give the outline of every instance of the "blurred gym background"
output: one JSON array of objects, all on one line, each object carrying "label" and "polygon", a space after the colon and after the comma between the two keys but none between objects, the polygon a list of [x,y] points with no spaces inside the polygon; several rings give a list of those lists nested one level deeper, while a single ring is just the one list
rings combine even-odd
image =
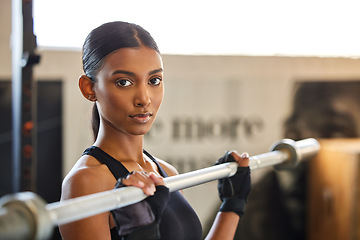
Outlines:
[{"label": "blurred gym background", "polygon": [[[78,78],[82,73],[81,58],[81,46],[88,32],[104,22],[118,20],[133,22],[141,25],[153,35],[163,55],[165,71],[165,98],[156,122],[145,140],[146,149],[154,155],[171,163],[182,173],[210,166],[227,150],[247,151],[252,155],[267,152],[273,142],[286,136],[295,140],[309,137],[324,138],[358,138],[360,133],[359,89],[360,85],[360,33],[356,30],[360,21],[356,1],[294,1],[276,0],[234,1],[122,1],[106,0],[100,1],[0,0],[0,197],[14,192],[29,191],[37,193],[49,203],[59,201],[62,179],[81,155],[83,150],[92,144],[90,121],[91,104],[83,98],[77,86]],[[239,227],[239,239],[307,239],[306,213],[307,189],[307,166],[302,165],[291,173],[276,173],[270,168],[252,172],[254,189],[250,199],[247,213]],[[184,194],[197,212],[206,232],[219,204],[215,182],[184,190]],[[56,230],[53,239],[61,239]],[[356,222],[354,216],[348,221]]]}]

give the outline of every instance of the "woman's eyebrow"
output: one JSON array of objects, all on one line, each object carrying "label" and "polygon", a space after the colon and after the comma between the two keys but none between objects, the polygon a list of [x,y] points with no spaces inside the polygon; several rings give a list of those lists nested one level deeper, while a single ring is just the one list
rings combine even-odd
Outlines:
[{"label": "woman's eyebrow", "polygon": [[151,75],[164,71],[162,70],[164,69],[160,68],[149,72],[149,75]]},{"label": "woman's eyebrow", "polygon": [[134,76],[136,75],[132,72],[127,71],[123,70],[117,70],[113,72],[112,75],[120,74],[124,74],[132,76]]},{"label": "woman's eyebrow", "polygon": [[[112,75],[121,74],[125,74],[131,76],[135,76],[135,73],[123,70],[117,70],[113,72]],[[161,68],[157,69],[150,71],[148,75],[152,75],[163,71],[163,70],[164,69]]]}]

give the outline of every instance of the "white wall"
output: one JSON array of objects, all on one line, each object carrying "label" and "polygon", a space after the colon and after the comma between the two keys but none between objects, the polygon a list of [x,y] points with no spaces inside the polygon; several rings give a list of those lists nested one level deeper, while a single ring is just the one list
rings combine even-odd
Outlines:
[{"label": "white wall", "polygon": [[0,32],[1,30],[0,39],[0,78],[2,79],[6,78],[10,79],[11,73],[11,55],[9,43],[10,43],[11,21],[11,0],[2,0],[0,3]]},{"label": "white wall", "polygon": [[[251,154],[265,153],[271,144],[282,137],[282,124],[287,115],[292,93],[292,84],[299,80],[360,80],[360,63],[359,59],[333,58],[254,57],[242,56],[184,56],[164,55],[166,94],[157,122],[150,135],[146,139],[146,149],[157,156],[170,161],[181,170],[186,171],[209,166],[228,149],[235,149],[239,151],[247,151]],[[39,50],[41,62],[35,69],[35,79],[63,80],[63,118],[64,140],[63,144],[64,172],[66,174],[85,148],[91,144],[90,117],[91,104],[83,98],[77,86],[77,79],[82,73],[80,52],[71,51]],[[0,5],[0,79],[11,79],[10,28],[10,14],[11,0],[1,0]],[[215,183],[211,183],[185,190],[185,194],[198,213],[204,223],[209,213],[218,203]],[[193,128],[191,137],[187,138],[183,130],[187,120]],[[174,135],[176,127],[181,125],[180,135]],[[252,127],[253,132],[249,133],[245,132],[245,127]],[[197,129],[204,130],[203,135],[197,135]],[[254,180],[261,175],[254,173]]]}]

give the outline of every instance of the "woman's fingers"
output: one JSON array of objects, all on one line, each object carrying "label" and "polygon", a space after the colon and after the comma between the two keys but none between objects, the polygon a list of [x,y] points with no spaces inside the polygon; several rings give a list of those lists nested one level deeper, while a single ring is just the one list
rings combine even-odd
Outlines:
[{"label": "woman's fingers", "polygon": [[123,184],[129,186],[134,186],[142,189],[145,195],[153,196],[156,190],[155,186],[158,185],[163,185],[164,183],[162,177],[159,176],[155,173],[151,173],[149,174],[145,172],[141,171],[135,171],[130,174],[124,179],[122,181]]},{"label": "woman's fingers", "polygon": [[242,154],[237,153],[239,152],[233,151],[232,150],[231,154],[234,158],[237,163],[238,161],[239,166],[241,167],[245,167],[249,166],[249,154],[247,152],[243,152]]},{"label": "woman's fingers", "polygon": [[154,172],[150,172],[149,176],[153,181],[156,186],[159,185],[164,185],[164,182],[163,177],[162,177],[156,173]]}]

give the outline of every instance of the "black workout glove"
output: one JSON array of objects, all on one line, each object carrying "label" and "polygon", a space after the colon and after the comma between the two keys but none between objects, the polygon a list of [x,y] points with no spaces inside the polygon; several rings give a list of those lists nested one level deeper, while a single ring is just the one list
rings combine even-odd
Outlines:
[{"label": "black workout glove", "polygon": [[[245,208],[247,202],[247,198],[251,190],[251,186],[250,167],[238,167],[236,174],[230,177],[218,180],[218,186],[219,196],[222,202],[219,212],[234,212],[240,216],[240,217],[244,214]],[[229,153],[231,152],[226,152],[226,154],[218,160],[215,164],[216,165],[228,162],[235,162],[234,157]]]},{"label": "black workout glove", "polygon": [[[169,190],[166,186],[160,185],[156,187],[156,191],[154,195],[148,197],[144,200],[140,202],[117,209],[111,211],[112,214],[115,221],[119,236],[121,236],[123,240],[139,240],[137,239],[146,240],[153,240],[160,239],[160,235],[159,226],[161,218],[162,213],[167,204],[170,196]],[[124,187],[125,186],[120,179],[119,179],[115,187],[116,188]]]}]

